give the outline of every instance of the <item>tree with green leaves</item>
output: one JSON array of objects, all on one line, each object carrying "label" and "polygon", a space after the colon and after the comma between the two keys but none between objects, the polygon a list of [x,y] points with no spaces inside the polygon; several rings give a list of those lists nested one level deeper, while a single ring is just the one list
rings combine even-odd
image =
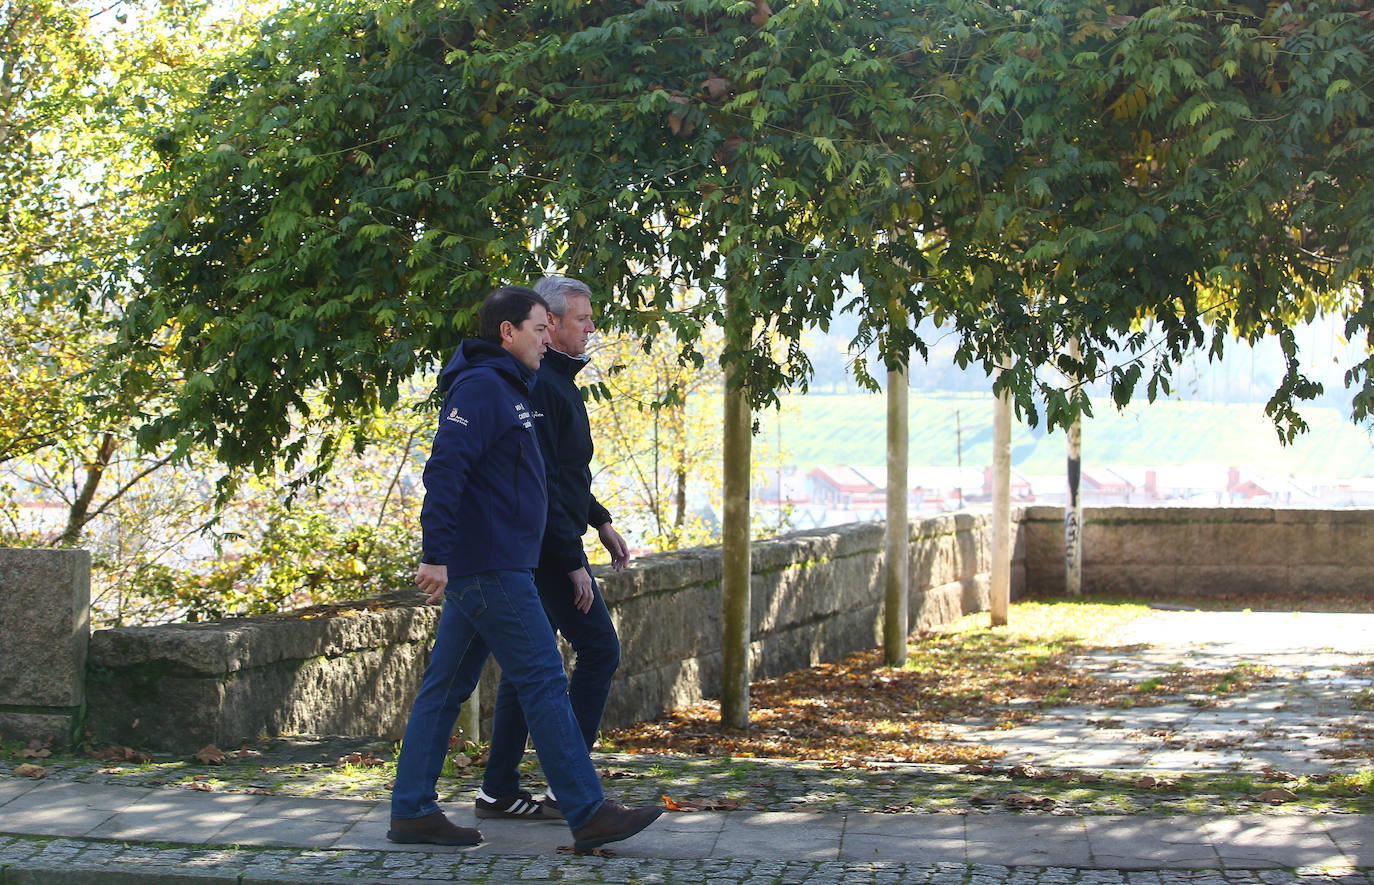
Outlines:
[{"label": "tree with green leaves", "polygon": [[[846,309],[859,315],[859,345],[876,345],[891,369],[924,346],[913,330],[926,315],[954,324],[961,362],[1008,363],[997,384],[1031,420],[1064,427],[1088,402],[1060,378],[1111,375],[1117,402],[1166,389],[1173,365],[1187,349],[1224,346],[1225,335],[1278,335],[1292,361],[1270,407],[1284,434],[1301,429],[1294,403],[1311,394],[1292,344],[1291,324],[1316,309],[1342,310],[1352,335],[1369,333],[1370,175],[1371,18],[1357,1],[1302,5],[1146,3],[1108,8],[1078,0],[1038,0],[1016,8],[973,2],[644,0],[643,4],[417,1],[328,5],[277,17],[254,48],[226,64],[197,107],[160,141],[169,193],[147,233],[141,274],[153,287],[127,302],[121,345],[132,359],[170,353],[187,380],[142,432],[145,445],[208,445],[231,470],[310,458],[326,465],[358,415],[395,401],[401,382],[437,363],[463,334],[478,299],[493,285],[563,268],[616,297],[606,313],[611,325],[692,344],[707,323],[726,329],[727,476],[747,476],[749,412],[808,376],[802,333]],[[1351,367],[1359,415],[1369,414],[1372,363]],[[747,593],[747,567],[726,584],[727,611]],[[673,298],[683,287],[707,295],[684,310]],[[1069,336],[1082,343],[1079,360],[1062,353]],[[758,344],[773,335],[786,344],[781,355]],[[727,503],[748,491],[727,480]],[[911,322],[888,325],[897,306]],[[748,537],[738,520],[726,538]]]},{"label": "tree with green leaves", "polygon": [[[147,220],[149,207],[167,196],[146,186],[155,157],[150,145],[154,131],[183,110],[206,63],[239,45],[240,20],[210,13],[206,3],[118,3],[111,7],[56,0],[20,0],[0,6],[0,233],[0,455],[10,494],[62,501],[65,524],[37,541],[77,544],[86,526],[140,481],[169,463],[165,454],[147,455],[132,447],[132,427],[142,413],[160,410],[157,401],[173,380],[156,358],[144,361],[153,384],[130,384],[97,293],[114,279],[125,295],[139,291],[141,280],[124,272],[133,256],[132,245]],[[8,535],[21,529],[7,507]]]}]

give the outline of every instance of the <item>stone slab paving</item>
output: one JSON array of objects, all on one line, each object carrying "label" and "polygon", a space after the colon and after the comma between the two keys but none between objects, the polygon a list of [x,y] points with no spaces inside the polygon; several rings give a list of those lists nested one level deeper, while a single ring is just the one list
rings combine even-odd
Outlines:
[{"label": "stone slab paving", "polygon": [[1074,665],[1136,682],[1165,675],[1176,665],[1223,672],[1248,664],[1270,668],[1271,680],[1242,695],[1220,699],[1203,698],[1151,707],[1106,711],[1097,707],[1063,707],[1046,710],[1032,725],[1013,729],[967,728],[961,739],[1007,751],[1002,760],[1062,768],[1153,770],[1176,772],[1239,769],[1258,771],[1268,765],[1298,774],[1354,768],[1372,763],[1368,755],[1343,756],[1342,731],[1364,729],[1370,716],[1351,702],[1364,691],[1374,693],[1374,678],[1360,667],[1374,661],[1374,615],[1353,613],[1156,611],[1125,626],[1106,641],[1119,649],[1078,659]]},{"label": "stone slab paving", "polygon": [[[959,813],[877,813],[888,803],[900,808],[903,790],[936,790],[941,776],[929,766],[885,766],[876,771],[837,771],[812,764],[655,759],[645,765],[601,756],[597,764],[632,768],[607,784],[610,793],[632,801],[655,801],[666,783],[693,784],[704,797],[741,784],[758,800],[742,811],[666,814],[645,833],[613,847],[609,857],[576,857],[558,852],[572,840],[562,824],[481,821],[486,842],[470,849],[395,845],[384,840],[389,808],[380,796],[270,795],[147,783],[129,786],[79,768],[59,769],[46,781],[0,776],[0,883],[206,883],[513,882],[739,883],[743,885],[920,883],[924,885],[1286,885],[1300,882],[1374,885],[1374,816],[1328,813],[1112,815],[1023,813],[962,807]],[[1082,662],[1133,679],[1177,665],[1221,670],[1247,663],[1273,667],[1278,678],[1213,706],[1181,704],[1121,710],[1060,708],[1025,726],[963,735],[1008,751],[1003,763],[1024,759],[1045,766],[1168,772],[1258,770],[1267,763],[1292,771],[1333,771],[1370,761],[1324,752],[1341,748],[1340,728],[1358,726],[1365,714],[1351,703],[1370,683],[1358,667],[1374,656],[1374,615],[1167,613],[1141,619],[1114,639],[1120,647]],[[450,788],[448,807],[455,822],[472,826],[470,783]]]}]

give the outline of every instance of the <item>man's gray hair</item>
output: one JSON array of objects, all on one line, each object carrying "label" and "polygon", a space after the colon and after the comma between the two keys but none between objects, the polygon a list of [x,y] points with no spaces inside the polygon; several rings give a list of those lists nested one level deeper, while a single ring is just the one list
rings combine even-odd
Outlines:
[{"label": "man's gray hair", "polygon": [[569,277],[558,275],[551,275],[543,278],[536,283],[533,288],[547,303],[549,312],[561,318],[566,314],[568,297],[584,296],[591,300],[592,292],[585,283]]}]

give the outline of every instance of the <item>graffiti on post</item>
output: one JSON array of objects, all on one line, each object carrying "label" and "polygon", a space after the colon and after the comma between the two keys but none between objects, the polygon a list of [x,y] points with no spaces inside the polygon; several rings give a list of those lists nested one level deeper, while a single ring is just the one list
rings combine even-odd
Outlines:
[{"label": "graffiti on post", "polygon": [[1081,594],[1081,558],[1082,554],[1081,535],[1081,506],[1079,498],[1081,463],[1080,458],[1070,457],[1067,466],[1069,492],[1065,510],[1065,592],[1072,597]]}]

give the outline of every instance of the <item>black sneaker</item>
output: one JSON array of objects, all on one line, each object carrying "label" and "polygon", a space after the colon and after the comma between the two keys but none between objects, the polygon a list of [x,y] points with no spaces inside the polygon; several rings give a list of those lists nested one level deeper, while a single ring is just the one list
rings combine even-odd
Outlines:
[{"label": "black sneaker", "polygon": [[481,791],[475,801],[475,817],[483,819],[509,819],[539,821],[563,820],[555,802],[552,809],[546,809],[545,804],[537,800],[527,791],[522,790],[514,795],[500,799],[491,799]]}]

